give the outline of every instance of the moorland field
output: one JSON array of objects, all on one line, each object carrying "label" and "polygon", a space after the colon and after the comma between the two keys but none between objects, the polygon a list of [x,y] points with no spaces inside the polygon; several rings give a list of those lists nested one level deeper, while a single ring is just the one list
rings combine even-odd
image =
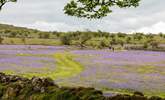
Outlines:
[{"label": "moorland field", "polygon": [[135,34],[118,33],[116,34],[98,31],[99,32],[93,32],[89,31],[85,32],[44,32],[36,30],[24,28],[1,24],[0,27],[0,71],[7,74],[14,74],[28,78],[32,78],[33,76],[44,77],[49,77],[54,80],[54,82],[61,86],[78,87],[78,86],[89,87],[93,87],[103,91],[105,95],[122,94],[130,94],[136,91],[140,91],[149,96],[156,95],[161,97],[165,97],[165,51],[165,36],[163,33],[157,34],[151,34],[133,33]]}]

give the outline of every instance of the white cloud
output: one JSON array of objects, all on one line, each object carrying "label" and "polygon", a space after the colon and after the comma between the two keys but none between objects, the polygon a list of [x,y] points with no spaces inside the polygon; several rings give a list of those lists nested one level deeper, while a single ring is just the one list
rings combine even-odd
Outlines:
[{"label": "white cloud", "polygon": [[159,22],[155,24],[150,26],[141,28],[136,31],[140,32],[151,33],[156,33],[165,32],[165,22]]}]

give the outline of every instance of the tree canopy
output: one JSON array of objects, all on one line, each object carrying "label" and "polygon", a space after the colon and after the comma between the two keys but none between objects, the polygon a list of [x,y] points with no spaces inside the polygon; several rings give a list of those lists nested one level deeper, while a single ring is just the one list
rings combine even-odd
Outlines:
[{"label": "tree canopy", "polygon": [[111,7],[116,6],[122,8],[133,7],[137,7],[139,4],[140,0],[73,0],[69,2],[64,8],[65,14],[72,16],[80,17],[80,18],[84,17],[90,19],[98,19],[106,16],[110,13],[112,12]]},{"label": "tree canopy", "polygon": [[18,0],[0,0],[0,11],[4,5],[8,2],[16,2]]},{"label": "tree canopy", "polygon": [[[66,4],[64,8],[64,13],[70,16],[75,16],[81,18],[95,19],[99,19],[104,17],[108,15],[108,14],[112,12],[111,8],[115,6],[118,7],[123,8],[136,7],[140,4],[138,3],[142,0],[72,0]],[[8,2],[15,2],[18,0],[0,0],[0,11],[2,7]]]}]

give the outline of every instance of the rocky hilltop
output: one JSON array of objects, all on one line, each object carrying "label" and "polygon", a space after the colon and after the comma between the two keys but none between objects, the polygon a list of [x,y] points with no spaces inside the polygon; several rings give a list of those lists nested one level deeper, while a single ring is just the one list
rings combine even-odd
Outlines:
[{"label": "rocky hilltop", "polygon": [[143,93],[137,92],[136,92],[132,95],[118,95],[111,97],[105,97],[102,92],[103,91],[96,90],[93,88],[89,88],[79,87],[75,88],[67,87],[59,87],[59,86],[55,84],[53,80],[49,78],[42,78],[34,77],[31,79],[29,79],[14,75],[5,75],[4,73],[0,73],[0,100],[165,100],[159,97],[155,96],[150,97],[150,98],[143,95]]}]

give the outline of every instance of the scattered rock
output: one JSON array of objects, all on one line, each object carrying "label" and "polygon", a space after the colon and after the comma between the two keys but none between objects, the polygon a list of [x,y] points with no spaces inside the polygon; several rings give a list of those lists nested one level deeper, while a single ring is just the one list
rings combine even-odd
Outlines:
[{"label": "scattered rock", "polygon": [[137,95],[133,95],[131,98],[131,100],[148,100],[148,98],[143,96]]},{"label": "scattered rock", "polygon": [[54,86],[59,87],[53,83],[55,82],[50,78],[43,78],[42,81],[43,85],[47,87],[48,86]]},{"label": "scattered rock", "polygon": [[144,96],[144,94],[138,91],[137,91],[133,93],[135,94],[133,95]]}]

